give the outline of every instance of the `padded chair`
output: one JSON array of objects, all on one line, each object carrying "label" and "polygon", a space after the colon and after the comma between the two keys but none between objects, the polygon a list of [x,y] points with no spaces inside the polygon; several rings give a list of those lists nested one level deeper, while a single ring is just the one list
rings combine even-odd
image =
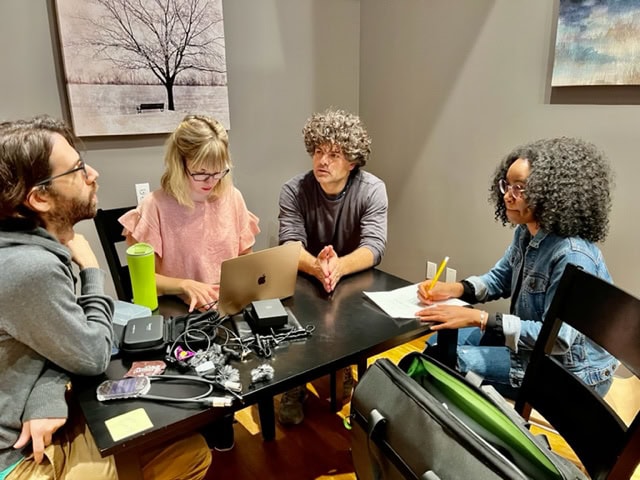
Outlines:
[{"label": "padded chair", "polygon": [[640,412],[628,427],[600,396],[562,366],[550,353],[562,323],[567,323],[615,356],[636,377],[640,376],[640,300],[611,284],[584,271],[573,265],[567,265],[546,317],[531,357],[514,409],[528,420],[532,408],[538,411],[558,432],[574,450],[592,479],[629,479],[640,459]]},{"label": "padded chair", "polygon": [[118,251],[118,247],[121,243],[126,245],[126,238],[122,235],[123,227],[117,220],[124,214],[135,207],[131,206],[106,210],[98,209],[94,221],[99,238],[104,251],[105,255],[115,288],[118,299],[129,302],[131,302],[133,297],[131,282],[128,267],[125,260],[121,261]]}]

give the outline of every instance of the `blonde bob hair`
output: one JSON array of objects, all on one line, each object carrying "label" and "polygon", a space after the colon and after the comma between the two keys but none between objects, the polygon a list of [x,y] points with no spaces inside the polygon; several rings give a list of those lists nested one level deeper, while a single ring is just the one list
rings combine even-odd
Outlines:
[{"label": "blonde bob hair", "polygon": [[[161,185],[164,191],[175,198],[179,204],[190,207],[194,206],[190,193],[190,180],[187,164],[189,161],[192,171],[198,171],[219,172],[232,167],[228,146],[228,133],[221,123],[210,117],[199,115],[187,115],[168,139],[165,145],[165,171],[161,178]],[[232,177],[231,172],[219,180],[212,190],[209,198],[212,199],[220,196],[232,186]]]}]

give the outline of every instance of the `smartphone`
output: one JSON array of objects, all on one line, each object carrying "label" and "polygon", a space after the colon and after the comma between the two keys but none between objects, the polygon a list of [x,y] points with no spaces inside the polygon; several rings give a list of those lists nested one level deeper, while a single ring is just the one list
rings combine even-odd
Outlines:
[{"label": "smartphone", "polygon": [[143,395],[149,391],[150,387],[150,378],[143,376],[141,377],[136,377],[124,378],[116,380],[107,380],[101,383],[97,388],[96,394],[99,401],[103,401],[117,399],[133,398]]}]

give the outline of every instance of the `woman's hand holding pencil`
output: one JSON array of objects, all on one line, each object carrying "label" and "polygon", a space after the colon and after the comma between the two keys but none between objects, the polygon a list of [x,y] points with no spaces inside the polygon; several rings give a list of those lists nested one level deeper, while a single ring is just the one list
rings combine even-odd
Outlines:
[{"label": "woman's hand holding pencil", "polygon": [[419,301],[423,304],[429,305],[435,302],[460,297],[463,293],[463,289],[462,284],[453,282],[440,282],[438,281],[448,263],[449,257],[445,257],[441,263],[433,279],[428,279],[421,283],[418,288],[418,295]]}]

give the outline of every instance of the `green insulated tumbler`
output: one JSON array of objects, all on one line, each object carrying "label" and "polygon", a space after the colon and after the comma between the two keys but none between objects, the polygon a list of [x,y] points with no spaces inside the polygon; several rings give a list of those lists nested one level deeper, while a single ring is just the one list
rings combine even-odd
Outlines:
[{"label": "green insulated tumbler", "polygon": [[153,312],[158,306],[155,276],[155,259],[153,247],[146,243],[138,243],[129,247],[126,251],[129,270],[133,292],[133,303],[150,308]]}]

